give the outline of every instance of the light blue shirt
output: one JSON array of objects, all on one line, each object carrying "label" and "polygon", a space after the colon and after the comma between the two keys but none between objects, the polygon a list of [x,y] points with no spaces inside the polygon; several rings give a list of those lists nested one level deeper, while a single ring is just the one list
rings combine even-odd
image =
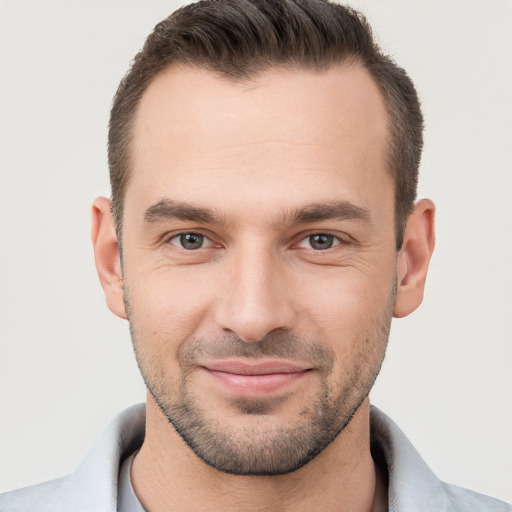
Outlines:
[{"label": "light blue shirt", "polygon": [[131,468],[135,453],[134,453],[125,459],[121,466],[118,482],[118,493],[117,508],[118,512],[145,512],[134,491],[131,481]]},{"label": "light blue shirt", "polygon": [[[137,450],[143,441],[145,420],[145,408],[142,404],[129,408],[118,415],[104,431],[92,449],[73,473],[62,478],[0,495],[0,512],[125,512],[118,509],[118,482],[123,460]],[[384,413],[371,406],[371,426],[372,446],[381,451],[385,459],[389,480],[389,512],[512,512],[512,506],[501,501],[440,481],[432,472],[399,428]]]}]

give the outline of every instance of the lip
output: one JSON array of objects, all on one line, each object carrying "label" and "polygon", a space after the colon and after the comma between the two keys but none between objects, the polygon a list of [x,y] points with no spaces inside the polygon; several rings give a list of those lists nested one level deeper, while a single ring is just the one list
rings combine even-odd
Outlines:
[{"label": "lip", "polygon": [[311,368],[303,367],[281,361],[266,361],[258,363],[249,363],[242,361],[215,361],[202,365],[203,370],[217,383],[235,395],[249,397],[260,397],[284,390],[303,378],[310,373]]}]

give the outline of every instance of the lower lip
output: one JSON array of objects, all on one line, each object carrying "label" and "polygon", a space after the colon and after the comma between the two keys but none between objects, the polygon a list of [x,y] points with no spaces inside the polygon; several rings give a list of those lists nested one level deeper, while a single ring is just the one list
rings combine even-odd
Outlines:
[{"label": "lower lip", "polygon": [[310,373],[309,371],[256,375],[244,375],[206,369],[207,373],[217,382],[229,389],[233,393],[244,396],[261,396],[269,394],[285,389],[303,378]]}]

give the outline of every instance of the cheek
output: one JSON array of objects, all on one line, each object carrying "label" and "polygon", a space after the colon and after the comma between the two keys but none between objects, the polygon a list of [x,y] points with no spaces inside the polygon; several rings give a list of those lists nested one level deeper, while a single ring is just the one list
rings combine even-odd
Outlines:
[{"label": "cheek", "polygon": [[184,272],[178,268],[160,268],[147,273],[134,273],[130,279],[126,279],[126,290],[130,308],[130,321],[143,337],[151,341],[156,339],[165,340],[173,344],[178,344],[183,340],[197,334],[197,330],[207,315],[212,298],[205,286],[205,280],[200,278],[192,272]]},{"label": "cheek", "polygon": [[394,299],[394,287],[392,274],[384,281],[377,282],[367,276],[362,277],[360,272],[354,269],[337,269],[330,278],[324,280],[321,286],[311,287],[309,291],[302,294],[302,303],[303,319],[309,318],[308,323],[318,330],[313,335],[330,344],[340,358],[348,357],[355,344],[363,340],[379,337],[379,333],[385,328],[391,318]]},{"label": "cheek", "polygon": [[386,351],[392,315],[393,291],[393,284],[380,289],[354,284],[350,285],[348,280],[338,287],[331,284],[329,297],[314,301],[315,309],[309,313],[316,319],[312,323],[318,330],[314,333],[315,337],[331,349],[334,357],[332,372],[327,376],[327,386],[333,399],[344,397],[346,401],[365,395],[369,390],[377,375]]}]

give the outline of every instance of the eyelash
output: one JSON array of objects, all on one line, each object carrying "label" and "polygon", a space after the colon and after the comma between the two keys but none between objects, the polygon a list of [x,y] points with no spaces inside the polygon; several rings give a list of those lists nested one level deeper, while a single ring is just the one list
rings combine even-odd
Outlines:
[{"label": "eyelash", "polygon": [[[176,233],[166,237],[164,241],[165,243],[173,245],[182,250],[188,252],[194,252],[200,249],[205,249],[212,246],[217,245],[208,235],[198,230],[199,231],[184,231]],[[300,240],[293,245],[299,249],[303,243],[315,236],[321,236],[332,237],[333,241],[333,245],[324,249],[316,249],[312,247],[302,247],[303,248],[312,250],[317,253],[321,253],[340,246],[348,244],[350,242],[348,236],[344,238],[337,234],[327,231],[315,231],[305,235],[301,234]],[[182,244],[174,243],[172,241],[188,235],[194,235],[202,238],[202,242],[201,246],[195,249],[185,248]],[[203,245],[204,241],[210,242],[206,247]]]},{"label": "eyelash", "polygon": [[182,232],[175,233],[165,238],[164,242],[175,246],[182,250],[189,252],[193,252],[197,250],[207,248],[202,246],[195,249],[188,249],[177,243],[171,242],[175,239],[179,239],[184,236],[191,235],[195,236],[202,237],[203,241],[208,241],[209,243],[207,247],[215,245],[215,241],[214,243],[209,236],[204,233],[200,231],[184,231]]},{"label": "eyelash", "polygon": [[333,245],[324,249],[317,249],[310,247],[305,249],[311,249],[317,252],[324,252],[337,247],[344,244],[348,244],[348,240],[341,237],[337,234],[327,231],[319,231],[317,232],[312,232],[301,238],[297,245],[300,249],[302,243],[307,243],[308,239],[311,246],[311,238],[316,237],[323,236],[332,238]]}]

